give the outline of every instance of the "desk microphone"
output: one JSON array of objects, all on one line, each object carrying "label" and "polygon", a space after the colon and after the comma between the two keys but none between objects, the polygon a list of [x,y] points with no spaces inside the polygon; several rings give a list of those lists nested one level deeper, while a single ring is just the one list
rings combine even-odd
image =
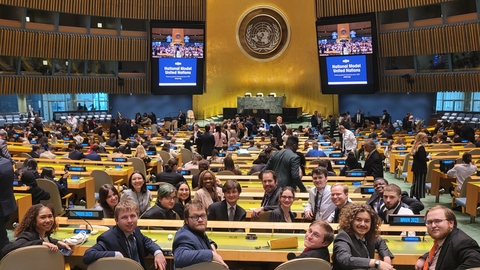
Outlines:
[{"label": "desk microphone", "polygon": [[93,235],[97,234],[98,232],[98,231],[93,229],[93,227],[87,219],[86,219],[82,216],[77,215],[75,211],[73,210],[69,210],[72,211],[74,215],[80,218],[84,221],[90,226],[91,230],[90,234]]},{"label": "desk microphone", "polygon": [[287,254],[287,258],[288,260],[292,260],[296,258],[296,255],[293,253],[291,252]]}]

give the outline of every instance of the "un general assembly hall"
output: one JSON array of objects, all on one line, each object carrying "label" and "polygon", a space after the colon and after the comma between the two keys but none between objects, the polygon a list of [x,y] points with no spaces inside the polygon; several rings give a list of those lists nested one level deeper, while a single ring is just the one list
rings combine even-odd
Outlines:
[{"label": "un general assembly hall", "polygon": [[431,270],[480,269],[479,226],[475,219],[480,209],[480,119],[480,0],[78,0],[0,0],[0,269],[56,269],[88,270],[107,269],[239,269],[248,270],[331,269]]}]

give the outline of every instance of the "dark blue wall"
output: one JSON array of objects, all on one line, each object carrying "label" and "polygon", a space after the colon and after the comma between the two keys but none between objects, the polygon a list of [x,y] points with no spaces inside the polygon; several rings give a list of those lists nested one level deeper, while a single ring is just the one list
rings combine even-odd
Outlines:
[{"label": "dark blue wall", "polygon": [[192,95],[119,95],[109,94],[109,103],[112,114],[116,115],[117,111],[120,111],[122,115],[128,118],[133,118],[137,112],[143,113],[145,112],[149,113],[153,111],[157,117],[162,118],[170,114],[173,114],[170,116],[176,116],[179,110],[185,111],[192,109]]},{"label": "dark blue wall", "polygon": [[379,94],[363,95],[357,95],[353,94],[345,95],[339,95],[339,111],[342,112],[349,111],[352,116],[359,108],[367,117],[368,115],[377,116],[381,115],[384,109],[388,111],[392,117],[392,121],[401,120],[404,116],[406,112],[410,112],[415,118],[425,119],[427,124],[433,109],[436,107],[436,93],[408,94]]}]

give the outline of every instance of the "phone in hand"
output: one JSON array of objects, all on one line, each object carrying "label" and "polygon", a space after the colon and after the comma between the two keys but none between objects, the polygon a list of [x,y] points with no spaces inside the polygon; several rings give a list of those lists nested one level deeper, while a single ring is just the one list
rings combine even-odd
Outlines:
[{"label": "phone in hand", "polygon": [[64,255],[62,256],[70,256],[73,252],[73,250],[71,250],[64,248],[62,248],[58,250]]}]

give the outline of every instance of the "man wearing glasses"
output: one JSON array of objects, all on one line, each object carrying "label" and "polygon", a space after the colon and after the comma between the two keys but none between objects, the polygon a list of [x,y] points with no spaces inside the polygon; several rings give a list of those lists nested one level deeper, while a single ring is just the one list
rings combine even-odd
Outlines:
[{"label": "man wearing glasses", "polygon": [[175,268],[181,268],[196,264],[203,262],[210,262],[214,261],[219,263],[228,268],[222,258],[217,252],[215,242],[209,239],[205,233],[207,222],[207,210],[200,201],[193,201],[184,206],[184,226],[177,231],[174,239],[172,248],[174,257],[174,262]]},{"label": "man wearing glasses", "polygon": [[415,266],[415,270],[438,270],[467,269],[473,268],[480,266],[480,248],[476,241],[457,228],[457,221],[454,212],[450,209],[440,205],[437,205],[426,211],[425,218],[428,233],[434,240],[434,244],[430,251],[419,258]]}]

